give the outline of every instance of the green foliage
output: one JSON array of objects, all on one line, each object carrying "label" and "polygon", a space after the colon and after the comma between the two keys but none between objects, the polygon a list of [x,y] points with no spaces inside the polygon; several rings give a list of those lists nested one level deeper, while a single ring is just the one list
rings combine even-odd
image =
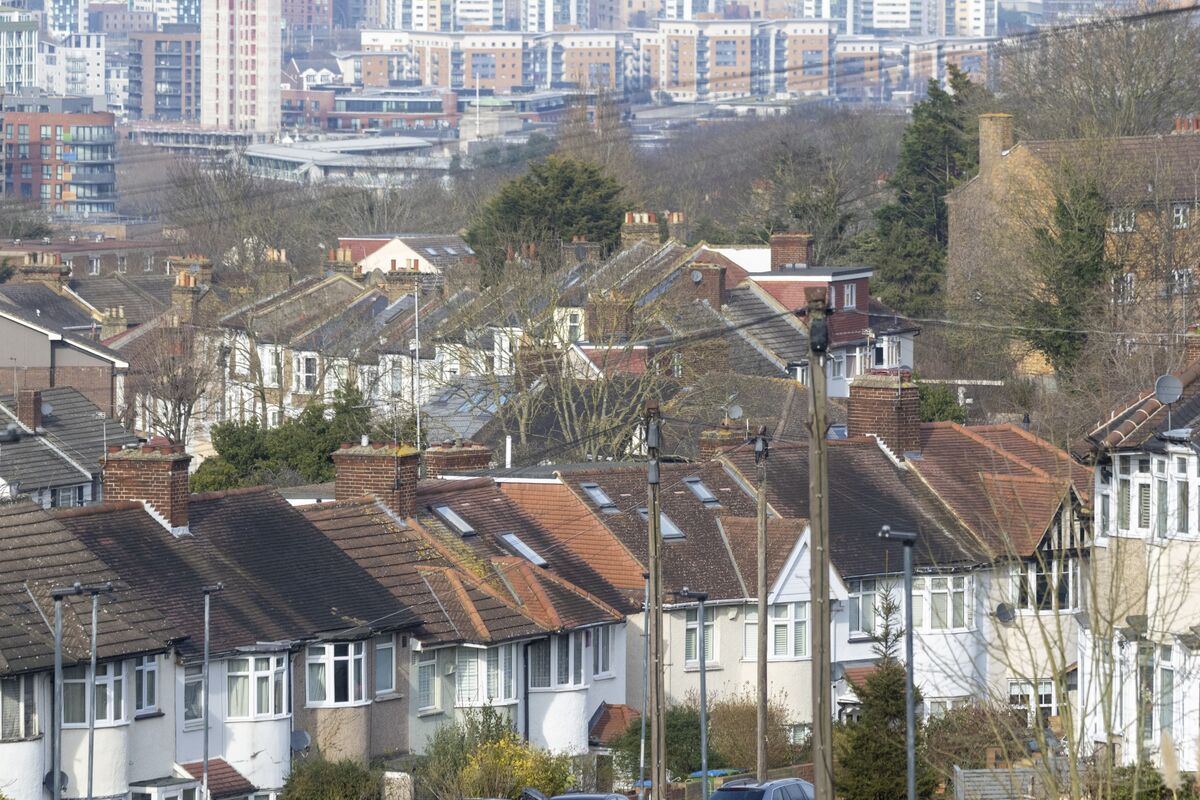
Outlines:
[{"label": "green foliage", "polygon": [[266,429],[252,420],[247,422],[229,421],[214,425],[211,432],[213,447],[223,460],[231,465],[241,477],[249,474],[256,465],[268,458],[268,452],[266,440]]},{"label": "green foliage", "polygon": [[382,790],[382,775],[380,771],[370,769],[349,759],[333,762],[318,758],[295,762],[281,792],[281,800],[378,800]]},{"label": "green foliage", "polygon": [[1108,212],[1102,194],[1093,179],[1071,179],[1065,191],[1057,193],[1051,224],[1035,228],[1031,259],[1036,266],[1040,296],[1022,308],[1025,337],[1030,344],[1045,355],[1059,373],[1069,373],[1077,362],[1087,342],[1087,334],[1083,332],[1103,310],[1105,290],[1117,270],[1104,251]]},{"label": "green foliage", "polygon": [[[668,707],[665,717],[666,765],[668,773],[676,779],[681,779],[700,768],[700,733],[699,706],[694,698],[688,702]],[[617,768],[625,774],[636,776],[639,762],[640,720],[634,720],[626,731],[612,743],[612,749]],[[710,741],[709,768],[714,769],[725,767],[727,763],[723,756],[714,750]]]},{"label": "green foliage", "polygon": [[466,782],[466,773],[474,754],[487,745],[499,742],[514,734],[510,719],[492,706],[469,710],[462,721],[439,726],[428,740],[424,754],[413,770],[420,795],[441,800],[459,800],[463,797],[472,795]]},{"label": "green foliage", "polygon": [[948,216],[944,196],[977,167],[978,133],[971,123],[971,104],[982,92],[967,76],[951,66],[949,90],[941,88],[934,79],[929,82],[927,99],[917,104],[902,139],[899,162],[888,183],[897,195],[895,201],[880,208],[876,215],[878,234],[875,288],[881,300],[909,315],[926,315],[940,310],[948,230]]},{"label": "green foliage", "polygon": [[[906,795],[905,667],[896,657],[896,650],[904,632],[896,624],[898,605],[889,593],[880,598],[881,627],[876,636],[877,669],[855,690],[860,700],[859,719],[847,726],[836,776],[839,796],[846,800],[894,800]],[[920,728],[917,733],[917,797],[929,798],[936,787],[936,778],[921,755],[924,748]]]},{"label": "green foliage", "polygon": [[921,422],[953,421],[962,424],[966,423],[966,409],[958,403],[954,389],[948,384],[934,384],[918,382]]},{"label": "green foliage", "polygon": [[1108,786],[1102,789],[1107,800],[1194,800],[1198,795],[1195,776],[1181,775],[1180,788],[1177,793],[1168,788],[1163,777],[1152,765],[1117,767],[1107,777]]},{"label": "green foliage", "polygon": [[943,714],[929,720],[925,727],[925,749],[924,758],[939,779],[948,783],[952,780],[954,765],[966,769],[986,768],[986,756],[989,748],[999,748],[1002,759],[1009,764],[1027,756],[1026,743],[1035,737],[1033,731],[1029,729],[1025,712],[1000,703],[993,705],[979,702],[969,704],[948,710]]},{"label": "green foliage", "polygon": [[494,279],[500,275],[510,248],[518,252],[523,245],[535,244],[540,258],[557,251],[559,241],[570,241],[575,235],[611,248],[618,243],[624,208],[619,198],[623,187],[597,167],[589,163],[552,154],[543,160],[531,163],[527,173],[504,184],[487,203],[467,232],[466,238],[479,256],[486,277]]},{"label": "green foliage", "polygon": [[237,487],[241,484],[242,476],[234,466],[219,456],[207,458],[189,478],[190,491],[194,493],[223,490]]}]

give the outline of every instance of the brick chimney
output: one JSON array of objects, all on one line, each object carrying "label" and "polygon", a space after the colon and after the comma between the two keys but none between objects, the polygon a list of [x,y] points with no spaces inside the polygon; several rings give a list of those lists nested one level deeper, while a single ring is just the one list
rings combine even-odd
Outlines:
[{"label": "brick chimney", "polygon": [[35,431],[42,426],[42,398],[41,391],[36,389],[22,389],[17,392],[15,413],[20,423],[27,428]]},{"label": "brick chimney", "polygon": [[811,234],[800,232],[778,232],[772,234],[770,238],[771,260],[771,270],[776,271],[810,265],[812,261],[813,251],[813,242]]},{"label": "brick chimney", "polygon": [[719,310],[723,303],[726,287],[726,267],[719,265],[697,263],[686,269],[684,286],[688,287],[689,293],[696,299],[706,301],[711,308]]},{"label": "brick chimney", "polygon": [[687,241],[686,217],[682,211],[672,211],[667,213],[667,224],[668,238],[675,241],[682,243]]},{"label": "brick chimney", "polygon": [[129,327],[127,321],[123,305],[121,306],[106,308],[101,323],[100,337],[102,341],[118,335],[126,331]]},{"label": "brick chimney", "polygon": [[198,275],[190,271],[181,271],[176,274],[176,280],[171,289],[170,297],[177,324],[187,325],[193,322],[200,293]]},{"label": "brick chimney", "polygon": [[401,518],[411,517],[415,511],[416,491],[420,454],[416,449],[404,445],[367,442],[357,445],[345,443],[331,455],[335,466],[335,499],[339,501],[374,495]]},{"label": "brick chimney", "polygon": [[1184,348],[1184,364],[1185,366],[1200,362],[1200,323],[1188,327],[1183,338]]},{"label": "brick chimney", "polygon": [[430,445],[423,454],[426,478],[435,478],[445,474],[477,471],[489,468],[492,458],[492,449],[469,440],[458,442],[446,441],[438,445]]},{"label": "brick chimney", "polygon": [[174,535],[188,534],[189,476],[188,467],[192,457],[186,453],[183,445],[171,443],[164,437],[156,437],[137,448],[123,449],[118,446],[110,446],[103,462],[102,478],[104,499],[108,501],[132,500],[144,503],[152,515]]},{"label": "brick chimney", "polygon": [[656,245],[660,243],[660,233],[656,214],[652,212],[627,212],[621,230],[621,245],[627,247],[639,241],[645,241]]},{"label": "brick chimney", "polygon": [[708,461],[717,457],[723,452],[734,449],[742,443],[742,439],[732,428],[723,427],[705,430],[700,434],[698,444],[698,455],[700,461]]},{"label": "brick chimney", "polygon": [[626,298],[616,294],[589,294],[585,307],[585,334],[588,341],[594,343],[602,343],[626,337],[632,325],[632,303]]},{"label": "brick chimney", "polygon": [[915,452],[920,450],[920,405],[918,389],[908,372],[897,374],[893,372],[867,373],[851,382],[848,405],[848,434],[852,436],[875,435],[899,458],[903,458],[905,453]]},{"label": "brick chimney", "polygon": [[979,140],[980,144],[979,161],[980,172],[986,172],[998,163],[1003,153],[1012,148],[1015,144],[1014,135],[1013,119],[1012,115],[1004,113],[986,113],[979,116]]}]

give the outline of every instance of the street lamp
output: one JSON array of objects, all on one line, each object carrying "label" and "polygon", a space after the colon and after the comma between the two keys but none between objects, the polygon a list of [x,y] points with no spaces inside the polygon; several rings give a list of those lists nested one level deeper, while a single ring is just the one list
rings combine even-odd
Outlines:
[{"label": "street lamp", "polygon": [[210,686],[210,603],[212,594],[223,590],[223,581],[215,584],[202,586],[204,601],[204,635],[203,658],[203,715],[204,721],[202,753],[202,800],[210,800],[209,787]]},{"label": "street lamp", "polygon": [[97,664],[98,624],[98,598],[101,593],[110,593],[114,591],[112,583],[108,583],[81,587],[91,595],[91,617],[90,670],[88,682],[88,755],[87,800],[92,800],[94,796],[93,790],[95,739],[95,684]]},{"label": "street lamp", "polygon": [[679,597],[696,600],[698,605],[697,617],[698,627],[698,646],[700,706],[701,795],[701,800],[709,800],[708,784],[707,711],[706,673],[705,603],[709,597],[707,592],[693,591],[685,587],[676,593]]},{"label": "street lamp", "polygon": [[898,541],[903,544],[903,558],[905,589],[905,635],[906,681],[905,685],[906,727],[906,774],[907,800],[916,800],[915,733],[914,661],[913,654],[913,567],[912,550],[917,538],[917,533],[896,531],[886,524],[879,531],[880,538]]},{"label": "street lamp", "polygon": [[81,583],[75,582],[72,586],[54,587],[50,591],[54,602],[54,693],[52,729],[53,736],[52,779],[52,800],[60,800],[63,786],[61,766],[62,756],[63,673],[62,654],[62,637],[63,633],[62,606],[64,597],[70,595],[80,595],[83,590]]}]

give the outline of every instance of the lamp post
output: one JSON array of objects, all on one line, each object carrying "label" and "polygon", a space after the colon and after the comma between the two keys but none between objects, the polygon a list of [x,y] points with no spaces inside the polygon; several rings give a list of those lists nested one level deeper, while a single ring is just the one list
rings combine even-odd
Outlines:
[{"label": "lamp post", "polygon": [[76,581],[72,586],[51,588],[51,593],[54,603],[54,681],[52,733],[53,737],[53,752],[51,774],[53,800],[61,800],[62,785],[61,774],[62,747],[63,681],[62,646],[62,612],[63,596],[82,594],[82,585]]},{"label": "lamp post", "polygon": [[211,594],[223,590],[223,583],[219,582],[215,584],[203,586],[202,590],[204,599],[204,634],[203,657],[203,717],[204,721],[202,745],[202,800],[209,800],[209,784],[210,688],[210,614]]},{"label": "lamp post", "polygon": [[914,667],[913,660],[913,567],[912,550],[917,538],[917,533],[896,531],[886,524],[879,532],[880,538],[900,541],[903,545],[903,558],[905,589],[905,646],[906,672],[905,695],[906,731],[906,783],[908,800],[916,800]]},{"label": "lamp post", "polygon": [[101,593],[111,593],[113,589],[112,582],[85,587],[91,597],[90,672],[88,682],[88,754],[87,799],[91,800],[94,796],[93,789],[94,771],[95,733],[95,684],[97,664],[98,624],[98,598]]},{"label": "lamp post", "polygon": [[705,604],[708,598],[708,592],[690,590],[685,586],[676,595],[697,601],[698,645],[700,708],[700,745],[701,767],[701,800],[709,800],[709,786],[707,734],[706,660]]}]

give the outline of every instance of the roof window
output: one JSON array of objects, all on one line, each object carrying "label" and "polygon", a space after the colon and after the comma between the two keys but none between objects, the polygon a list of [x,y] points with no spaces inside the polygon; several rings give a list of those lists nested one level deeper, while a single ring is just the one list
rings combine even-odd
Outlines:
[{"label": "roof window", "polygon": [[531,563],[539,567],[545,567],[547,564],[546,560],[519,538],[517,534],[510,532],[501,534],[501,537],[508,546]]},{"label": "roof window", "polygon": [[602,511],[609,513],[614,513],[618,510],[616,505],[606,493],[596,483],[582,483],[580,486],[588,496],[597,506]]},{"label": "roof window", "polygon": [[[685,538],[685,534],[673,521],[666,513],[660,511],[660,531],[663,540],[672,540]],[[643,520],[648,520],[648,509],[639,507],[638,511]]]},{"label": "roof window", "polygon": [[720,507],[720,503],[717,497],[703,482],[700,477],[690,477],[685,479],[685,483],[694,495],[703,503],[705,507],[712,508]]},{"label": "roof window", "polygon": [[457,513],[446,504],[432,506],[431,510],[447,525],[464,537],[476,534],[476,530]]}]

